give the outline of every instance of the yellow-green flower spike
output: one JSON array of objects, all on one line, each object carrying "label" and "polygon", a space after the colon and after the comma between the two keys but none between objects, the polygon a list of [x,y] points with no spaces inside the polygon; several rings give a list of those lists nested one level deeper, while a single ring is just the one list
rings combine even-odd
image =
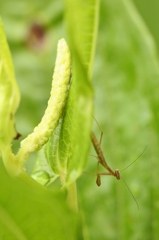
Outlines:
[{"label": "yellow-green flower spike", "polygon": [[32,133],[25,138],[21,143],[21,147],[17,156],[19,161],[24,161],[23,157],[24,158],[26,158],[29,152],[31,152],[39,150],[48,140],[51,135],[55,129],[62,114],[65,106],[68,95],[70,81],[71,69],[70,64],[71,66],[70,54],[68,46],[65,40],[61,39],[58,43],[57,51],[57,55],[54,72],[50,99],[49,99],[47,108],[43,117],[41,121],[38,126],[34,129]]}]

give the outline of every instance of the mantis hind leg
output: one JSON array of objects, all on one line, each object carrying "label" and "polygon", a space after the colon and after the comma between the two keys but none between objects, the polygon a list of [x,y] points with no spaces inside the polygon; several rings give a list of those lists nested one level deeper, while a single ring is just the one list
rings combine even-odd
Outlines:
[{"label": "mantis hind leg", "polygon": [[99,172],[99,166],[100,162],[98,160],[97,165],[97,175],[96,182],[97,186],[100,186],[101,184],[101,176]]}]

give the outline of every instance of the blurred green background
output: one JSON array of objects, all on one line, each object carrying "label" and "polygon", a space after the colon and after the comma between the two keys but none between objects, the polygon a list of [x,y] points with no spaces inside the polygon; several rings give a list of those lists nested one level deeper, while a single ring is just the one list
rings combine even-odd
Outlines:
[{"label": "blurred green background", "polygon": [[[128,0],[101,0],[99,29],[92,82],[95,94],[95,116],[104,133],[102,144],[102,149],[112,169],[123,169],[140,154],[147,144],[147,149],[137,162],[121,174],[139,203],[140,209],[139,212],[132,197],[122,181],[118,182],[111,177],[102,176],[102,185],[99,189],[95,183],[95,176],[83,174],[77,182],[78,186],[79,208],[83,221],[83,231],[86,239],[130,239],[134,240],[141,239],[158,239],[159,235],[159,145],[159,116],[158,112],[159,94],[159,67],[157,58],[159,46],[158,15],[159,3],[155,1],[134,0],[134,7]],[[46,107],[49,96],[55,57],[57,41],[62,37],[67,38],[64,15],[65,9],[63,1],[55,0],[42,1],[38,0],[30,1],[0,1],[0,12],[6,31],[13,58],[17,80],[21,93],[21,102],[16,117],[17,122],[16,126],[18,131],[22,134],[22,138],[13,142],[14,152],[18,150],[20,140],[29,134],[40,120]],[[96,159],[88,155],[88,164],[85,170],[92,173],[96,171]],[[98,137],[100,137],[100,130],[95,122],[93,128]],[[34,155],[32,155],[32,159],[27,166],[28,170],[32,168]],[[91,147],[90,154],[95,154]]]}]

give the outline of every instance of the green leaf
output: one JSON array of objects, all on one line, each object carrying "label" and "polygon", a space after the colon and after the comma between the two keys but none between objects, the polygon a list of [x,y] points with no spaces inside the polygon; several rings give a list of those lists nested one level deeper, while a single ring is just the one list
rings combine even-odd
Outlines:
[{"label": "green leaf", "polygon": [[[68,184],[75,180],[81,173],[86,163],[90,142],[90,137],[93,105],[92,98],[92,89],[90,84],[90,80],[92,69],[92,65],[94,54],[98,17],[98,9],[99,1],[92,0],[87,2],[83,1],[76,1],[66,0],[66,20],[70,43],[72,66],[72,84],[71,84],[69,96],[64,117],[61,121],[57,131],[60,133],[59,139],[56,132],[48,144],[46,150],[46,155],[54,172],[59,174],[61,177],[62,184]],[[82,22],[78,20],[82,18]]]},{"label": "green leaf", "polygon": [[48,162],[45,155],[45,147],[43,147],[39,152],[38,150],[36,162],[33,170],[31,176],[38,182],[43,185],[48,185],[52,182],[56,180],[58,177],[58,175],[54,174],[51,169],[48,165]]},{"label": "green leaf", "polygon": [[[140,209],[138,212],[135,202],[127,190],[122,181],[117,181],[114,177],[102,176],[102,184],[100,188],[95,187],[95,177],[83,176],[79,188],[82,192],[81,193],[82,202],[86,213],[86,222],[89,222],[90,239],[153,239],[157,240],[159,235],[159,210],[158,206],[159,192],[158,170],[159,168],[159,75],[159,66],[158,55],[154,41],[150,33],[131,2],[127,0],[116,1],[103,0],[101,3],[99,33],[97,44],[97,54],[95,60],[95,68],[93,82],[96,94],[95,103],[95,107],[96,111],[95,116],[104,133],[101,148],[106,158],[109,165],[113,170],[117,169],[122,170],[138,157],[147,144],[149,146],[139,160],[126,170],[120,173],[125,180],[139,204]],[[92,172],[96,172],[96,159],[90,157]],[[95,134],[100,138],[100,129],[94,124]],[[92,149],[91,154],[95,154]]]},{"label": "green leaf", "polygon": [[19,173],[19,170],[15,161],[15,157],[12,153],[11,147],[11,143],[12,139],[16,136],[15,123],[15,121],[14,116],[16,111],[19,104],[20,96],[19,90],[15,79],[13,65],[9,49],[7,42],[6,37],[1,19],[0,20],[0,153],[4,162],[5,165],[9,172],[12,173],[17,174],[17,169]]},{"label": "green leaf", "polygon": [[11,179],[7,174],[4,169],[0,161],[0,182],[4,184],[1,185],[0,198],[0,239],[25,240],[29,239],[33,240],[54,239],[66,239],[70,240],[77,239],[78,221],[78,217],[74,214],[67,208],[65,203],[64,194],[46,190],[38,184],[32,185],[28,185],[24,182],[16,179]]},{"label": "green leaf", "polygon": [[[89,81],[92,74],[92,68],[94,60],[94,54],[96,45],[97,31],[98,30],[99,6],[100,1],[98,0],[87,0],[89,1],[81,0],[75,0],[77,1],[70,0],[66,0],[66,21],[68,28],[68,32],[69,34],[72,51],[76,52],[76,50],[79,55],[79,60],[85,69],[85,70],[89,77]],[[80,22],[79,20],[80,17]],[[74,59],[74,54],[73,57]]]},{"label": "green leaf", "polygon": [[15,113],[19,104],[20,96],[19,90],[15,79],[14,70],[9,48],[7,42],[6,37],[1,19],[0,20],[0,148],[2,152],[3,150],[3,144],[9,144],[16,135],[14,116]]}]

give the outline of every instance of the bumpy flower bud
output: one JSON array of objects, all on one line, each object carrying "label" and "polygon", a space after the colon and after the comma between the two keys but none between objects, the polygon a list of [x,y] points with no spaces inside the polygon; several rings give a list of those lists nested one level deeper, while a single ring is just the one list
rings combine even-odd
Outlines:
[{"label": "bumpy flower bud", "polygon": [[69,48],[65,40],[63,39],[62,39],[58,41],[57,55],[54,72],[50,99],[49,99],[47,108],[43,117],[41,121],[37,127],[35,127],[34,131],[25,138],[21,143],[21,147],[20,151],[23,149],[24,152],[32,152],[40,149],[48,140],[51,135],[55,129],[62,114],[65,106],[68,95],[70,81],[71,69],[70,64],[71,64]]}]

